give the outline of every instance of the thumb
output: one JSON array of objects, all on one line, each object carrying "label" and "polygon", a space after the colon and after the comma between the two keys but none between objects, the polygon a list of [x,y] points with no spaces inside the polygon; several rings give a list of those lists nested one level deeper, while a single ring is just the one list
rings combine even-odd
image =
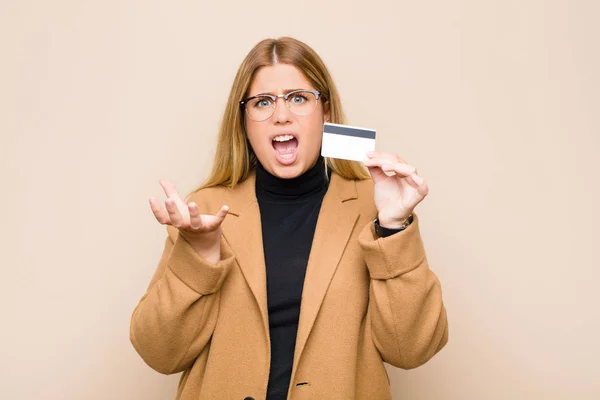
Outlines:
[{"label": "thumb", "polygon": [[217,212],[216,217],[221,221],[223,221],[227,215],[229,210],[229,208],[227,205],[223,205],[219,211]]},{"label": "thumb", "polygon": [[217,228],[221,225],[228,213],[229,209],[228,205],[223,205],[220,209],[215,215],[216,221],[215,219],[214,227]]}]

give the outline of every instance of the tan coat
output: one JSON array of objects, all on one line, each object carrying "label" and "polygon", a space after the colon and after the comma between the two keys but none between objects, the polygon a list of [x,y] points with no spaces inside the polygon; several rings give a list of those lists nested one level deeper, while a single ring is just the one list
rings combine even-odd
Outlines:
[{"label": "tan coat", "polygon": [[[287,399],[360,399],[375,400],[391,398],[389,382],[383,362],[406,369],[422,365],[444,346],[448,339],[448,327],[439,280],[429,268],[419,230],[418,216],[406,230],[385,238],[377,238],[373,229],[373,221],[377,214],[373,201],[373,182],[347,180],[333,173],[318,219],[305,278],[292,375]],[[255,174],[233,190],[220,187],[205,189],[193,196],[202,213],[215,214],[223,203],[231,207],[223,225],[220,262],[212,264],[200,258],[174,228],[169,227],[165,248],[157,270],[146,292],[133,313],[131,321],[131,342],[144,361],[159,373],[170,374],[183,371],[176,399],[265,399],[270,363],[270,349],[265,268],[259,207],[255,194]]]}]

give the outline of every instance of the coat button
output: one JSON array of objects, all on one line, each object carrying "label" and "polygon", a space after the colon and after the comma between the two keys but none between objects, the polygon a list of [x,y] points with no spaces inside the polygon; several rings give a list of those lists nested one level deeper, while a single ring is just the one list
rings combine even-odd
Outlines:
[{"label": "coat button", "polygon": [[244,400],[256,400],[254,398],[249,396],[250,397],[245,397]]}]

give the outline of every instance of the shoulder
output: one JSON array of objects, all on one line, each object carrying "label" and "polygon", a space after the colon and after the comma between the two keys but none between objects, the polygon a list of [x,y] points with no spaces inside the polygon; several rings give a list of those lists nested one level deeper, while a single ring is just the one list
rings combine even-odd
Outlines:
[{"label": "shoulder", "polygon": [[359,180],[355,180],[355,182],[359,198],[365,197],[369,197],[370,200],[372,200],[372,196],[374,192],[374,183],[371,177],[367,179]]},{"label": "shoulder", "polygon": [[368,218],[370,218],[377,214],[374,202],[374,181],[370,178],[352,180],[337,176],[341,185],[336,185],[342,193],[346,193],[342,196],[346,198],[353,197],[357,204],[360,214]]}]

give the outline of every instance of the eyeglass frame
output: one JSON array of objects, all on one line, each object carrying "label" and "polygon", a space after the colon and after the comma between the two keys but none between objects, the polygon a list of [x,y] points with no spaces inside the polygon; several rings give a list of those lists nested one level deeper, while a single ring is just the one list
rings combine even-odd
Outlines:
[{"label": "eyeglass frame", "polygon": [[248,115],[249,118],[256,122],[262,122],[267,120],[272,117],[276,109],[277,105],[277,101],[279,98],[283,98],[285,102],[286,106],[294,115],[299,116],[307,116],[313,114],[314,110],[309,114],[303,115],[298,115],[293,112],[289,106],[287,102],[290,95],[301,92],[309,92],[313,94],[318,102],[322,94],[321,92],[316,90],[302,89],[298,89],[285,94],[274,95],[266,94],[262,94],[254,96],[249,97],[239,102],[240,107],[247,112],[246,106],[249,101],[256,98],[261,97],[265,97],[269,98],[274,102],[273,111],[269,117],[265,119],[260,121],[254,120]]}]

